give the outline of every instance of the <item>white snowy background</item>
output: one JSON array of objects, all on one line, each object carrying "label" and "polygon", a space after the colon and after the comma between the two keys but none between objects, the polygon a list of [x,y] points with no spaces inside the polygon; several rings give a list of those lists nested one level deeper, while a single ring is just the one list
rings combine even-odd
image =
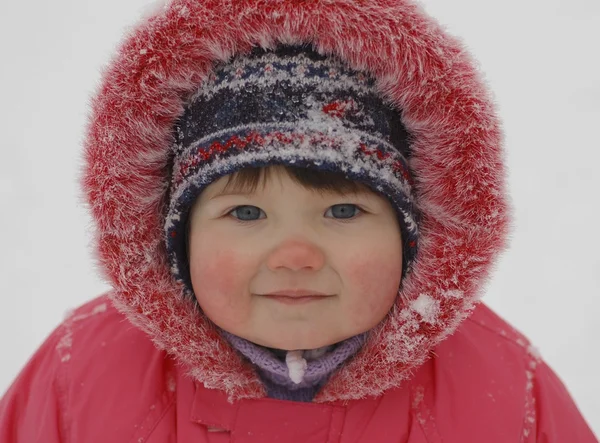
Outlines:
[{"label": "white snowy background", "polygon": [[[494,93],[505,128],[510,190],[516,211],[512,245],[499,262],[483,300],[532,340],[566,385],[591,427],[600,436],[600,321],[600,146],[598,129],[600,125],[600,3],[596,0],[508,0],[501,2],[473,0],[423,0],[423,6],[451,32],[465,40]],[[107,63],[122,35],[153,4],[145,0],[42,0],[23,2],[0,2],[0,124],[0,396],[36,349],[69,310],[109,289],[100,279],[90,255],[92,222],[82,204],[76,179],[82,164],[81,146],[89,99],[98,84],[102,65]]]}]

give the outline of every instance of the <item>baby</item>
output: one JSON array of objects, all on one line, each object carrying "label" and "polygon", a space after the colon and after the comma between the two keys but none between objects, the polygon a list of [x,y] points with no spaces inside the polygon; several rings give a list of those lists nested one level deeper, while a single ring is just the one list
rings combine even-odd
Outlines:
[{"label": "baby", "polygon": [[506,245],[510,220],[500,124],[488,93],[464,48],[416,5],[406,0],[302,2],[172,0],[132,31],[105,73],[94,101],[85,144],[85,167],[81,183],[97,227],[97,260],[113,290],[76,309],[45,341],[0,401],[0,442],[6,442],[367,442],[597,442],[564,386],[526,338],[479,301],[493,264]]}]

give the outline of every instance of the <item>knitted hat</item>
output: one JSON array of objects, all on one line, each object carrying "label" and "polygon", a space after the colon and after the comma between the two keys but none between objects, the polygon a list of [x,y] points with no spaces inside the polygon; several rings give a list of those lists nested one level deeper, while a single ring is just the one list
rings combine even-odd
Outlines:
[{"label": "knitted hat", "polygon": [[412,192],[413,180],[406,161],[410,154],[406,131],[402,125],[399,112],[384,102],[375,89],[374,81],[368,74],[351,70],[336,59],[324,56],[301,46],[281,46],[272,51],[256,47],[249,54],[238,56],[228,62],[218,65],[198,90],[186,103],[183,114],[176,125],[169,207],[165,225],[166,246],[173,276],[193,295],[186,249],[186,224],[191,207],[202,190],[218,178],[248,167],[256,168],[277,164],[290,165],[324,171],[342,172],[348,179],[365,184],[388,198],[398,217],[403,243],[403,276],[409,272],[417,251],[418,219]]}]

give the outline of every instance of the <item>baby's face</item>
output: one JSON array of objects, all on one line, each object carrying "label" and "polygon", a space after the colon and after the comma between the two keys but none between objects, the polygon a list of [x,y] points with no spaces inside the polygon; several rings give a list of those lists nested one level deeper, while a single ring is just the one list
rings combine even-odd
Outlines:
[{"label": "baby's face", "polygon": [[[285,174],[276,170],[264,188],[261,182],[253,195],[218,195],[228,179],[223,177],[209,185],[196,201],[191,214],[190,243],[190,272],[195,295],[205,314],[222,329],[260,345],[288,350],[316,348],[335,343],[371,329],[383,319],[395,301],[402,273],[402,249],[400,229],[394,210],[386,198],[371,192],[357,195],[320,194],[302,187]],[[330,296],[290,304],[263,294],[286,289],[306,289],[323,293]]]}]

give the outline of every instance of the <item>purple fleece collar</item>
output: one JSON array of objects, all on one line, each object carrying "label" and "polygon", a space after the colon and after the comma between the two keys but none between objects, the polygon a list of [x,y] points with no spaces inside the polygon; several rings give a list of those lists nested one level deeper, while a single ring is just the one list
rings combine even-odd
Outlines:
[{"label": "purple fleece collar", "polygon": [[[258,345],[221,329],[221,334],[230,342],[232,346],[252,362],[259,370],[260,375],[270,392],[278,391],[279,395],[284,391],[304,391],[308,390],[315,394],[316,390],[311,388],[320,387],[334,371],[361,348],[367,338],[367,332],[352,337],[330,346],[325,354],[313,360],[307,360],[307,367],[302,381],[298,385],[290,379],[287,365],[285,359],[286,351],[273,349]],[[305,401],[311,401],[304,398],[295,398],[294,392],[284,398]]]}]

